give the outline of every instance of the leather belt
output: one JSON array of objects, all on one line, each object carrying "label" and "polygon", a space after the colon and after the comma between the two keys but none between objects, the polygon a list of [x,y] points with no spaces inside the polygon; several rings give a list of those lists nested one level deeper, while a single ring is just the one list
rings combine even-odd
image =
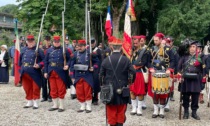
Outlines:
[{"label": "leather belt", "polygon": [[33,65],[29,63],[23,63],[23,66],[26,67],[33,67]]},{"label": "leather belt", "polygon": [[64,65],[65,64],[52,62],[51,61],[50,66],[55,67],[63,67]]}]

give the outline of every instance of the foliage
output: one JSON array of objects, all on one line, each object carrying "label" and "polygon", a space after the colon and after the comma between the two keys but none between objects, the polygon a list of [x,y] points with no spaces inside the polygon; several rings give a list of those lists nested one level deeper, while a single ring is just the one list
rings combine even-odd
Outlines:
[{"label": "foliage", "polygon": [[[31,31],[39,32],[39,30],[41,22],[42,15],[45,11],[45,8],[47,4],[47,0],[42,0],[36,1],[38,0],[31,0],[29,1],[19,0],[22,1],[21,8],[18,13],[18,18],[24,22],[24,27],[23,31],[25,32],[29,32],[29,34],[31,29],[33,30]],[[76,38],[80,38],[82,35],[84,28],[84,13],[82,13],[82,9],[83,10],[85,11],[83,3],[82,5],[83,0],[77,0],[77,3],[73,0],[67,0],[66,2],[65,23],[65,28],[67,29],[67,33],[69,36],[73,36]],[[48,11],[45,17],[44,23],[43,26],[43,34],[41,35],[47,35],[49,34],[53,36],[54,32],[59,32],[61,35],[62,21],[62,17],[61,13],[62,13],[64,7],[63,3],[59,0],[50,0]],[[55,31],[51,31],[52,26],[56,29]]]},{"label": "foliage", "polygon": [[[174,37],[178,44],[183,38],[189,37],[199,40],[205,36],[209,33],[208,29],[210,24],[210,20],[207,19],[210,17],[210,13],[205,13],[210,11],[210,0],[145,0],[134,0],[136,16],[137,16],[137,21],[132,24],[132,35],[137,35],[142,34],[146,35],[150,38],[158,31],[170,36]],[[123,33],[124,21],[124,17],[123,0],[92,0],[91,7],[91,20],[92,28],[91,30],[93,35],[97,40],[101,40],[101,24],[104,31],[104,26],[107,10],[108,1],[110,1],[112,10],[111,11],[113,18],[118,18],[120,21],[116,20],[115,24],[119,25],[119,33]],[[85,27],[85,0],[66,0],[65,26],[67,33],[71,39],[82,39]],[[19,5],[21,9],[18,12],[18,18],[24,22],[24,32],[32,32],[38,33],[41,21],[41,17],[45,10],[47,0],[16,0],[23,3]],[[63,10],[63,4],[62,0],[50,0],[50,3],[48,11],[44,21],[44,26],[43,35],[49,34],[52,35],[56,32],[61,33],[61,13]],[[50,31],[53,26],[58,30],[55,31]],[[102,16],[102,25],[100,19]]]},{"label": "foliage", "polygon": [[201,0],[203,1],[195,0],[192,1],[188,0],[183,1],[179,0],[172,0],[174,1],[169,0],[171,1],[166,1],[163,3],[165,7],[164,9],[159,12],[158,22],[160,26],[160,27],[159,31],[163,31],[162,32],[173,36],[177,42],[178,43],[183,39],[187,37],[194,39],[200,40],[209,33],[208,29],[210,25],[210,20],[207,19],[210,17],[210,13],[206,13],[210,11],[210,0]]},{"label": "foliage", "polygon": [[12,43],[13,40],[11,36],[8,36],[12,34],[11,33],[10,31],[2,30],[0,36],[0,45],[3,45],[4,44],[8,46],[9,47],[13,45],[13,41]]},{"label": "foliage", "polygon": [[16,14],[18,9],[18,6],[13,4],[7,4],[7,5],[0,7],[0,13],[5,13],[12,14]]}]

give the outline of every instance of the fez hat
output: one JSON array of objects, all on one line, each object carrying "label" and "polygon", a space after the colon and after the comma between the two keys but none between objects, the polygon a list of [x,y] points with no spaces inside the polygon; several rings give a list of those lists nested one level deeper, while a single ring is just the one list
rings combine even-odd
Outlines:
[{"label": "fez hat", "polygon": [[164,38],[164,34],[159,32],[158,34],[157,32],[154,36],[159,38],[162,39]]},{"label": "fez hat", "polygon": [[34,36],[32,35],[28,35],[27,38],[27,40],[34,40]]},{"label": "fez hat", "polygon": [[56,36],[58,35],[54,36],[53,37],[54,41],[60,41],[60,36]]},{"label": "fez hat", "polygon": [[141,35],[139,36],[132,36],[132,39],[143,39],[141,38],[146,39],[146,36],[145,35]]},{"label": "fez hat", "polygon": [[78,44],[81,45],[86,45],[86,41],[84,40],[78,40]]}]

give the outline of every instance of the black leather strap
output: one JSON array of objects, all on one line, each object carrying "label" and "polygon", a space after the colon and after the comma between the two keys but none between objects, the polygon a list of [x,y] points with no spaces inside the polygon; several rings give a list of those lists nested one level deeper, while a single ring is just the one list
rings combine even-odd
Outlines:
[{"label": "black leather strap", "polygon": [[114,68],[111,61],[110,56],[108,58],[112,68],[114,75],[114,76],[117,80],[117,83],[120,84],[118,79],[116,73],[115,73],[121,60],[122,56],[123,55],[121,55],[118,61],[117,65],[115,69]]}]

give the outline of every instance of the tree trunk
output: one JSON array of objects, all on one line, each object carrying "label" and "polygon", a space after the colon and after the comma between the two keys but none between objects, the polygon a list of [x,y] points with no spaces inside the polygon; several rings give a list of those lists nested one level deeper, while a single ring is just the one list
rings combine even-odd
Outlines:
[{"label": "tree trunk", "polygon": [[113,13],[113,36],[119,36],[119,29],[120,21],[119,23],[120,20],[120,16],[119,18],[118,14],[116,14],[114,15]]},{"label": "tree trunk", "polygon": [[127,0],[123,0],[123,4],[122,4],[121,8],[119,8],[112,6],[113,12],[113,18],[112,16],[113,20],[113,36],[119,37],[119,32],[120,20],[125,9],[126,1]]}]

